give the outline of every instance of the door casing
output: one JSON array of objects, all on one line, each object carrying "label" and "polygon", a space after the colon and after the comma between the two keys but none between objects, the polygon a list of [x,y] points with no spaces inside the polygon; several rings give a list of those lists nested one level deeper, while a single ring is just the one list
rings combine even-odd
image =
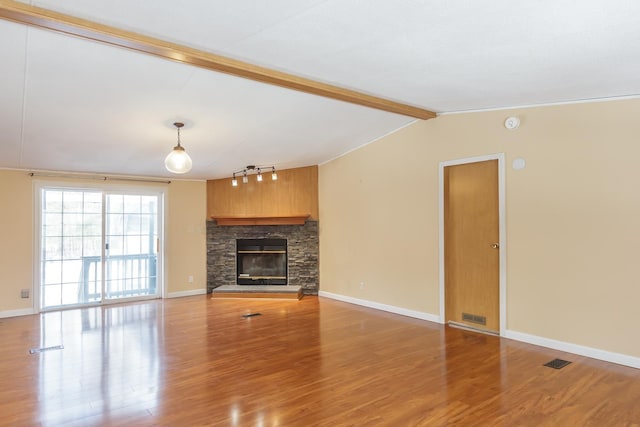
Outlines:
[{"label": "door casing", "polygon": [[500,247],[499,258],[499,290],[500,336],[505,336],[507,322],[506,297],[507,281],[506,270],[506,254],[507,250],[506,239],[506,217],[505,190],[506,186],[505,165],[505,157],[504,153],[497,153],[483,156],[472,157],[440,162],[439,165],[439,297],[439,303],[440,311],[439,322],[444,324],[446,319],[445,308],[445,253],[444,248],[445,244],[444,221],[444,169],[449,166],[480,162],[491,160],[498,160],[498,199],[499,221],[499,243]]},{"label": "door casing", "polygon": [[[165,260],[166,256],[166,247],[168,204],[166,187],[160,187],[152,189],[141,186],[125,186],[117,184],[93,183],[80,183],[52,180],[33,180],[33,244],[32,297],[32,314],[43,312],[40,302],[41,295],[40,282],[39,278],[41,274],[40,261],[41,222],[40,218],[41,204],[41,193],[44,188],[51,187],[65,189],[95,190],[105,193],[118,192],[158,195],[158,230],[159,246],[157,270],[158,278],[158,294],[151,296],[134,297],[127,300],[127,302],[164,298],[168,295],[167,284],[168,271]],[[105,300],[95,306],[121,303],[125,301],[117,300]],[[90,305],[67,306],[63,309],[89,307]],[[104,220],[103,222],[103,235],[104,233]]]}]

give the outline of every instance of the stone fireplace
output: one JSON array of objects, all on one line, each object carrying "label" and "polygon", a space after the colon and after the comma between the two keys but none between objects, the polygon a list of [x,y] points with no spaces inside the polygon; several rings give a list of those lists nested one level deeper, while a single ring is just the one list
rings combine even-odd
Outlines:
[{"label": "stone fireplace", "polygon": [[[304,294],[317,296],[319,283],[318,262],[318,221],[308,220],[302,225],[220,225],[214,220],[208,220],[207,225],[207,288],[208,292],[222,285],[243,285],[250,286],[254,283],[259,285],[272,284],[301,286]],[[285,241],[284,258],[286,264],[284,270],[286,279],[276,280],[276,276],[281,278],[283,269],[270,271],[277,267],[267,264],[272,261],[283,260],[282,247],[277,248],[273,245],[276,241],[280,242]],[[248,244],[242,250],[238,244],[243,241]],[[243,263],[249,268],[246,273],[243,269]],[[266,274],[258,274],[259,268]],[[259,279],[251,280],[252,275]],[[265,278],[261,283],[260,276]],[[262,259],[258,259],[262,255],[266,256]]]}]

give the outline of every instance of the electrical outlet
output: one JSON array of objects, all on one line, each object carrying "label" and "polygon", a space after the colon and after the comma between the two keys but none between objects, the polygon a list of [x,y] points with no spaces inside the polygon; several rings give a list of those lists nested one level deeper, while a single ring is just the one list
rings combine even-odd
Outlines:
[{"label": "electrical outlet", "polygon": [[194,281],[194,277],[193,275],[189,275],[188,277],[188,281],[189,283],[193,283]]},{"label": "electrical outlet", "polygon": [[29,298],[30,292],[30,290],[28,289],[22,289],[21,292],[21,298],[25,299]]},{"label": "electrical outlet", "polygon": [[359,287],[360,290],[364,290],[365,286],[365,283],[364,282],[360,282]]}]

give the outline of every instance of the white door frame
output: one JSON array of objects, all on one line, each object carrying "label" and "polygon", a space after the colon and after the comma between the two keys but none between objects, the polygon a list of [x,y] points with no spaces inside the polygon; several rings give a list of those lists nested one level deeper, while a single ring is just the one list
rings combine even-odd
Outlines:
[{"label": "white door frame", "polygon": [[506,259],[507,248],[506,241],[506,214],[505,191],[506,186],[505,165],[505,157],[504,153],[497,153],[488,155],[445,161],[439,163],[439,278],[440,314],[439,321],[444,324],[446,319],[445,312],[445,272],[444,231],[444,168],[450,166],[493,160],[498,160],[498,192],[499,214],[499,302],[500,324],[500,336],[505,336],[507,322],[506,297],[507,288]]},{"label": "white door frame", "polygon": [[[99,191],[105,194],[109,193],[142,194],[158,196],[158,234],[160,250],[158,254],[157,267],[157,295],[130,298],[125,301],[111,300],[104,299],[102,303],[70,305],[63,308],[83,308],[91,306],[103,306],[125,302],[165,298],[167,294],[167,268],[165,260],[166,254],[166,248],[167,224],[166,217],[168,213],[167,190],[166,186],[156,188],[143,186],[112,185],[108,183],[84,183],[53,180],[34,180],[33,187],[33,221],[34,225],[33,244],[32,309],[35,314],[42,312],[41,303],[41,226],[41,212],[42,208],[41,199],[42,190],[46,188],[58,188],[62,190],[74,190]],[[105,224],[103,219],[103,238]]]}]

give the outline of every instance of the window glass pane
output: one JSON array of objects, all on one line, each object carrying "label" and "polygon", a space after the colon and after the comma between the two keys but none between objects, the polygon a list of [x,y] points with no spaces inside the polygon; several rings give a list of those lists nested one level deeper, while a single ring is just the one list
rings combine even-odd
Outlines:
[{"label": "window glass pane", "polygon": [[83,215],[80,213],[75,213],[67,214],[66,211],[63,215],[63,236],[82,236],[83,228]]},{"label": "window glass pane", "polygon": [[45,307],[61,306],[61,285],[50,285],[44,286],[43,295],[43,302]]},{"label": "window glass pane", "polygon": [[125,253],[130,255],[133,254],[141,254],[140,236],[127,236],[125,239]]},{"label": "window glass pane", "polygon": [[45,237],[44,240],[43,256],[45,260],[58,260],[62,258],[62,237]]},{"label": "window glass pane", "polygon": [[122,214],[107,214],[108,227],[107,231],[108,235],[123,235],[124,217]]},{"label": "window glass pane", "polygon": [[93,302],[101,300],[101,281],[88,281],[84,290],[85,293],[83,294],[85,302]]},{"label": "window glass pane", "polygon": [[140,218],[140,233],[143,234],[149,234],[149,233],[153,234],[154,232],[153,227],[154,229],[154,225],[151,220],[151,216],[149,215],[140,215],[139,220]]},{"label": "window glass pane", "polygon": [[141,211],[141,196],[124,195],[124,213],[130,213],[139,214]]},{"label": "window glass pane", "polygon": [[62,213],[45,213],[43,217],[43,236],[62,236]]},{"label": "window glass pane", "polygon": [[83,208],[83,193],[75,191],[64,191],[63,196],[63,209],[65,213],[81,213]]},{"label": "window glass pane", "polygon": [[44,192],[43,200],[44,198],[44,212],[62,212],[62,191],[52,190],[48,190]]},{"label": "window glass pane", "polygon": [[141,199],[141,212],[144,213],[151,213],[155,214],[157,211],[157,196],[142,196]]},{"label": "window glass pane", "polygon": [[102,266],[100,258],[89,260],[85,259],[83,272],[84,278],[82,286],[79,290],[84,297],[85,301],[95,301],[100,299],[101,289],[102,284],[101,279]]},{"label": "window glass pane", "polygon": [[62,285],[62,304],[77,304],[85,301],[84,300],[81,288],[82,285],[79,283],[66,283]]},{"label": "window glass pane", "polygon": [[102,245],[102,240],[101,236],[92,236],[88,237],[83,237],[83,257],[90,257],[101,256],[102,250],[101,243]]},{"label": "window glass pane", "polygon": [[139,215],[130,214],[125,216],[125,234],[135,234],[139,235],[141,232],[140,228],[141,222]]},{"label": "window glass pane", "polygon": [[151,254],[155,253],[156,245],[156,240],[154,236],[150,235],[141,235],[140,238],[140,244],[141,249],[140,253],[147,254]]},{"label": "window glass pane", "polygon": [[124,245],[123,236],[109,236],[108,239],[109,248],[108,252],[108,256],[116,256],[124,254]]},{"label": "window glass pane", "polygon": [[96,213],[101,214],[102,210],[102,194],[99,192],[84,192],[84,213]]},{"label": "window glass pane", "polygon": [[82,260],[62,260],[62,283],[68,283],[77,282],[82,280]]},{"label": "window glass pane", "polygon": [[85,213],[83,220],[83,236],[101,236],[102,232],[102,214],[89,214]]},{"label": "window glass pane", "polygon": [[81,236],[79,237],[63,237],[63,259],[77,259],[81,258],[82,254],[82,244],[83,240]]},{"label": "window glass pane", "polygon": [[124,199],[123,195],[107,195],[107,211],[110,213],[123,213],[123,207]]},{"label": "window glass pane", "polygon": [[62,265],[60,261],[48,261],[44,263],[43,274],[43,280],[45,285],[57,284],[61,282],[62,269]]},{"label": "window glass pane", "polygon": [[106,289],[107,297],[110,298],[118,297],[119,295],[117,294],[121,293],[124,288],[123,285],[123,281],[118,279],[114,279],[116,280],[107,280],[106,283]]}]

